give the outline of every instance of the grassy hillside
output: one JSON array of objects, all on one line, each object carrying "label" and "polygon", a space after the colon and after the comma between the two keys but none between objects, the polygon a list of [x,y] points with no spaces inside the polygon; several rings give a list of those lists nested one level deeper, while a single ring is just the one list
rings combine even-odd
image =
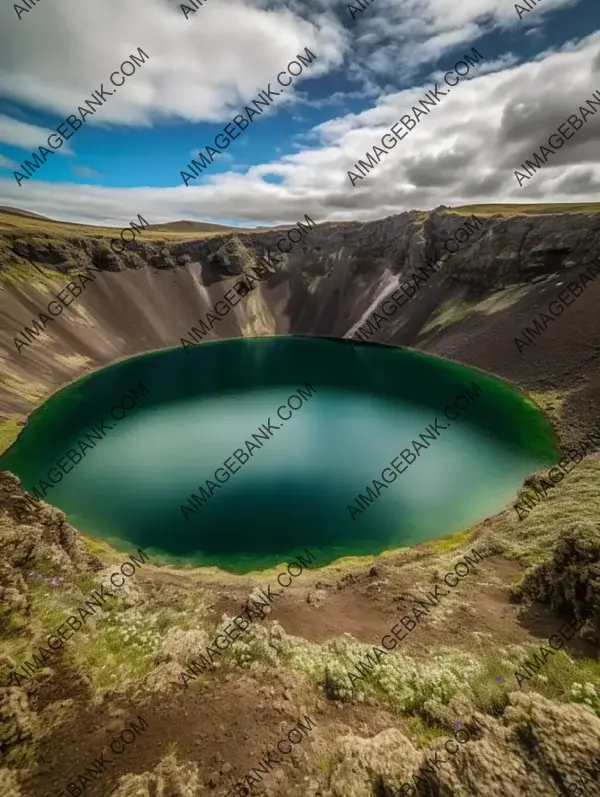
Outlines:
[{"label": "grassy hillside", "polygon": [[544,203],[536,204],[526,203],[514,204],[488,204],[461,206],[452,209],[448,208],[448,212],[458,213],[462,215],[493,216],[497,215],[505,217],[520,215],[538,215],[562,213],[600,213],[600,203]]},{"label": "grassy hillside", "polygon": [[[83,236],[108,239],[119,236],[120,228],[88,225],[59,221],[12,212],[0,211],[0,233],[15,233],[21,236],[46,236],[56,239],[68,239],[77,236]],[[219,225],[199,222],[184,222],[169,223],[162,225],[150,225],[141,233],[144,239],[157,241],[162,240],[175,241],[194,239],[208,235],[214,235],[230,232],[233,228]],[[130,219],[124,219],[123,227],[127,227],[130,221],[134,221],[139,224],[136,214]]]}]

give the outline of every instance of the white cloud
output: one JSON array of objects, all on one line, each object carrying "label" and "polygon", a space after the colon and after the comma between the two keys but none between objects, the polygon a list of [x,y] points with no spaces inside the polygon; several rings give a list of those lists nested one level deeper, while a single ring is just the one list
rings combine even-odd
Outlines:
[{"label": "white cloud", "polygon": [[[19,188],[15,181],[0,179],[2,203],[23,206],[26,195],[27,209],[61,218],[121,226],[140,213],[153,224],[178,218],[199,219],[239,218],[241,222],[295,222],[307,213],[316,220],[370,219],[410,209],[481,202],[542,201],[582,201],[595,199],[600,187],[600,160],[597,147],[600,136],[600,115],[589,118],[585,126],[521,189],[513,172],[587,98],[600,88],[600,32],[579,43],[571,43],[561,52],[549,52],[542,59],[463,81],[353,189],[346,173],[412,105],[431,86],[417,87],[381,98],[374,107],[359,113],[339,117],[315,128],[314,134],[320,145],[249,169],[246,173],[207,174],[200,183],[189,187],[124,189],[44,183],[38,176]],[[261,178],[268,173],[284,177],[281,184],[267,183]]]},{"label": "white cloud", "polygon": [[0,154],[0,169],[15,169],[19,166],[15,162],[8,158]]},{"label": "white cloud", "polygon": [[[351,64],[351,72],[358,79],[374,75],[381,77],[393,74],[409,80],[423,64],[442,60],[449,51],[461,45],[469,52],[483,34],[494,28],[513,31],[516,36],[524,35],[531,25],[541,25],[544,19],[559,8],[577,5],[580,0],[545,0],[520,19],[512,2],[499,2],[495,0],[378,0],[363,13],[357,15],[353,29],[356,36],[357,53]],[[442,62],[445,71],[453,67]]]},{"label": "white cloud", "polygon": [[440,59],[451,49],[464,44],[468,51],[491,27],[509,28],[522,37],[532,24],[538,26],[555,9],[576,4],[580,0],[545,0],[520,21],[512,3],[495,0],[380,0],[352,21],[346,6],[334,0],[211,0],[186,20],[176,0],[144,0],[142,12],[138,0],[104,0],[95,3],[78,0],[54,0],[38,4],[19,21],[10,3],[0,4],[0,91],[5,97],[63,116],[73,113],[103,82],[108,87],[109,76],[139,46],[151,57],[93,117],[88,117],[88,124],[151,124],[153,120],[172,117],[193,121],[225,121],[270,81],[306,46],[319,56],[277,101],[278,106],[293,101],[293,90],[310,85],[307,81],[340,66],[347,56],[347,73],[373,92],[380,88],[382,77],[409,78],[423,64]]},{"label": "white cloud", "polygon": [[[56,131],[19,121],[0,113],[0,142],[25,149],[30,151],[36,149],[41,145],[47,146],[47,140],[50,135]],[[70,149],[66,141],[57,152],[64,154],[72,154]]]},{"label": "white cloud", "polygon": [[110,76],[139,46],[150,58],[86,123],[150,124],[156,118],[173,117],[194,121],[230,119],[244,101],[256,96],[257,87],[266,88],[297,54],[303,54],[307,46],[318,58],[298,77],[286,93],[341,63],[349,38],[335,15],[317,12],[309,22],[284,7],[265,9],[235,0],[210,0],[186,21],[177,4],[156,0],[122,0],[83,2],[79,0],[54,0],[38,4],[20,22],[9,3],[0,5],[0,92],[9,98],[64,116],[73,113],[103,82],[108,90]]},{"label": "white cloud", "polygon": [[[226,173],[205,176],[186,187],[126,189],[44,183],[42,172],[19,187],[14,180],[0,178],[1,202],[62,219],[121,226],[140,213],[153,224],[176,219],[239,219],[240,223],[295,222],[307,213],[316,220],[370,219],[410,209],[483,202],[595,200],[600,186],[600,115],[594,117],[521,189],[513,173],[583,101],[600,88],[600,32],[580,42],[572,42],[519,65],[513,52],[488,59],[422,120],[354,189],[346,173],[432,85],[389,91],[361,113],[340,115],[318,126],[300,139],[299,151],[238,173],[239,163]],[[309,0],[313,11],[309,22],[300,17],[305,1],[289,0],[290,9],[274,9],[272,0],[256,0],[255,6],[242,6],[235,0],[210,1],[188,20],[163,0],[145,0],[143,14],[134,0],[106,0],[96,4],[54,0],[52,6],[40,4],[21,22],[10,23],[10,35],[19,23],[18,42],[0,50],[0,87],[11,96],[67,115],[118,66],[122,58],[142,46],[152,59],[131,78],[120,94],[102,108],[102,120],[134,125],[172,114],[188,120],[229,120],[245,98],[251,97],[307,45],[319,59],[305,71],[307,76],[320,74],[340,63],[352,35],[358,48],[348,59],[361,77],[390,67],[391,52],[376,45],[403,33],[393,46],[397,72],[431,60],[432,42],[442,51],[433,66],[448,69],[442,53],[468,37],[470,51],[475,35],[493,25],[521,25],[512,3],[499,5],[493,0],[384,0],[368,9],[348,35],[329,11],[328,0]],[[37,147],[48,131],[0,116],[0,142],[3,118],[7,135]],[[543,14],[570,0],[546,0],[530,14]],[[279,185],[264,181],[266,174],[283,177]],[[369,40],[371,63],[360,54]],[[0,9],[0,26],[4,20],[7,6]],[[14,67],[10,84],[7,65]]]}]

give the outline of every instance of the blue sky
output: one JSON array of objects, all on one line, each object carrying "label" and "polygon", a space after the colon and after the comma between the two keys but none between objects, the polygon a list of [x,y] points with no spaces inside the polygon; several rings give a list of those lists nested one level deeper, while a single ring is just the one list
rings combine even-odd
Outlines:
[{"label": "blue sky", "polygon": [[[86,0],[85,8],[74,0],[47,0],[20,18],[7,3],[0,12],[0,202],[68,220],[121,224],[140,213],[155,222],[184,218],[254,224],[293,221],[308,212],[317,220],[379,217],[407,209],[473,201],[580,201],[597,199],[599,120],[590,120],[585,134],[523,189],[513,178],[503,155],[494,154],[495,174],[489,175],[490,156],[473,165],[481,174],[474,188],[459,177],[464,168],[448,174],[448,186],[438,185],[434,194],[414,177],[444,157],[443,133],[464,117],[466,139],[478,124],[482,130],[481,147],[489,147],[489,121],[495,119],[496,150],[504,129],[515,166],[563,120],[556,105],[564,106],[566,119],[576,91],[585,98],[600,88],[599,51],[600,8],[596,0],[546,0],[520,20],[513,4],[486,0],[378,0],[353,20],[346,5],[325,0],[247,3],[210,1],[187,20],[172,0],[147,0],[142,19],[134,0]],[[401,156],[398,149],[354,189],[346,173],[400,116],[410,97],[431,86],[436,72],[449,68],[474,46],[484,57],[484,65],[460,85],[461,94],[411,133],[410,150]],[[72,155],[56,154],[29,180],[18,186],[11,166],[27,159],[66,116],[77,108],[139,46],[151,57],[126,83],[70,140]],[[306,46],[318,57],[280,98],[186,189],[179,172],[263,88]],[[533,113],[531,135],[522,145],[512,139],[508,112]],[[462,156],[459,140],[445,146],[449,165]],[[562,75],[561,58],[567,79],[544,79],[543,74]],[[493,109],[486,109],[487,94],[493,98]],[[543,105],[551,106],[554,116],[543,113]]]}]

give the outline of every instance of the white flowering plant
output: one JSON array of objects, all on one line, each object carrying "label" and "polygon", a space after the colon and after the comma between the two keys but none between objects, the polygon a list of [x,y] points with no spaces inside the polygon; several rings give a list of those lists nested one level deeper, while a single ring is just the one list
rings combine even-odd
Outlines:
[{"label": "white flowering plant", "polygon": [[582,683],[574,682],[571,686],[571,700],[582,705],[582,707],[600,718],[600,688],[589,682]]}]

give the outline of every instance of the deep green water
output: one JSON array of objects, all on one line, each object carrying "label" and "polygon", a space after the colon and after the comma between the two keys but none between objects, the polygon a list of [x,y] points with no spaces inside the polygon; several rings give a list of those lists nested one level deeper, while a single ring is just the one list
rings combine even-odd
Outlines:
[{"label": "deep green water", "polygon": [[[85,377],[54,395],[32,417],[16,443],[0,459],[0,469],[13,471],[31,491],[63,455],[103,417],[114,426],[57,485],[47,488],[45,500],[64,510],[73,526],[129,550],[133,544],[187,563],[215,565],[237,572],[276,565],[308,547],[323,565],[342,555],[362,555],[440,537],[467,526],[506,506],[527,474],[558,459],[553,432],[537,406],[502,380],[458,364],[408,350],[354,341],[295,336],[230,340],[202,344],[187,352],[178,348],[135,357]],[[352,519],[348,509],[390,462],[436,419],[448,426],[380,496]],[[215,479],[214,472],[269,419],[280,426],[243,465],[229,458],[230,468],[240,468],[185,520],[182,508],[199,485]],[[149,392],[120,422],[109,418],[110,408],[141,382]],[[483,392],[452,423],[444,416],[444,408],[475,381]],[[275,413],[300,387],[306,394],[301,406],[284,422]]]}]

